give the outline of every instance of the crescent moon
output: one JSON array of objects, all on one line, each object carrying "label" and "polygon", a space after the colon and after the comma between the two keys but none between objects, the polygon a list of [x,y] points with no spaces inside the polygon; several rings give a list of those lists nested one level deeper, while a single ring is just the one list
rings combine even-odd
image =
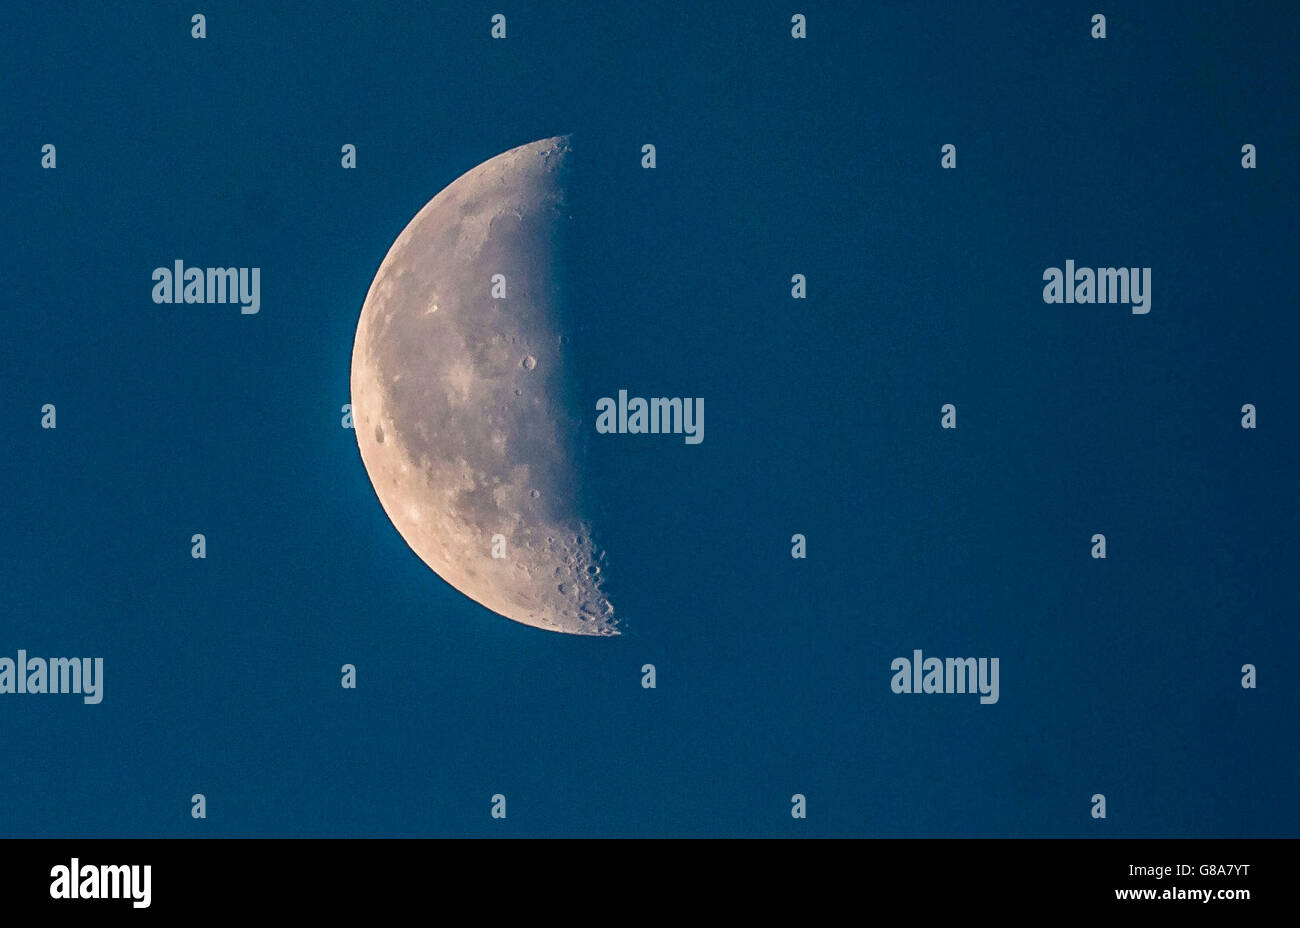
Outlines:
[{"label": "crescent moon", "polygon": [[583,505],[583,424],[573,399],[574,379],[566,344],[565,229],[570,220],[565,192],[571,151],[569,137],[554,137],[515,148],[488,160],[458,178],[424,206],[394,242],[372,282],[361,313],[352,353],[351,400],[356,435],[363,463],[384,511],[409,547],[444,580],[470,598],[502,616],[535,627],[582,635],[618,635],[621,621],[603,590],[605,557]]}]

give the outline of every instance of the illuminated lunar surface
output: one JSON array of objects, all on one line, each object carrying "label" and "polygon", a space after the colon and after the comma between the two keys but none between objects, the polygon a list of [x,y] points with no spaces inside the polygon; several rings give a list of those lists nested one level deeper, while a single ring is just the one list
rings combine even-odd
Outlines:
[{"label": "illuminated lunar surface", "polygon": [[[511,149],[461,176],[425,205],[394,242],[370,287],[359,322],[352,356],[351,403],[361,457],[382,506],[403,539],[442,579],[487,608],[523,624],[572,634],[617,635],[620,620],[603,591],[604,558],[583,510],[581,420],[573,395],[573,372],[566,367],[565,238],[569,216],[565,193],[571,150],[568,137],[557,137]],[[492,298],[493,276],[503,274],[506,299]],[[495,535],[504,537],[505,558],[492,557]]]}]

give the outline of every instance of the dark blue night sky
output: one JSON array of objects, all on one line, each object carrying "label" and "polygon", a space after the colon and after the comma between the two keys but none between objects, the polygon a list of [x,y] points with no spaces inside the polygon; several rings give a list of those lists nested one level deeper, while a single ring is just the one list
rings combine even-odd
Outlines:
[{"label": "dark blue night sky", "polygon": [[[754,835],[759,836],[1296,836],[1299,832],[1298,435],[1296,10],[1288,3],[690,4],[668,11],[617,3],[267,5],[265,3],[24,5],[0,26],[6,420],[0,655],[103,656],[104,702],[90,707],[74,696],[0,695],[0,836]],[[589,393],[705,397],[705,441],[623,436],[596,443],[610,550],[631,632],[615,641],[555,635],[499,618],[444,583],[412,553],[384,515],[342,417],[357,319],[375,270],[407,220],[454,178],[503,150],[564,132],[587,165],[574,272]],[[179,258],[190,264],[261,267],[261,309],[152,303],[150,272]],[[1000,699],[891,693],[891,661],[913,653],[1000,658]],[[1153,268],[1151,307],[1044,304],[1042,271],[1065,263]],[[790,38],[793,11],[807,13],[809,38]],[[496,11],[508,15],[508,39],[488,37]],[[508,819],[488,816],[493,793],[508,796]],[[191,13],[207,15],[207,39],[190,38]],[[342,144],[357,145],[358,169],[340,169]],[[808,299],[790,299],[792,274],[807,275]],[[358,689],[339,686],[341,664],[357,665]],[[957,170],[940,169],[942,144],[957,145]],[[940,429],[942,404],[956,404],[958,429]],[[43,403],[57,405],[57,430],[39,427]],[[791,534],[807,535],[808,558],[791,559]],[[1108,14],[1107,39],[1088,35],[1096,11]],[[190,558],[192,533],[207,535],[207,559]],[[40,169],[42,144],[57,145],[57,169]],[[191,794],[206,795],[208,819],[191,819]],[[1241,169],[1242,144],[1257,145],[1258,168]],[[640,687],[642,664],[656,664],[658,689]],[[1240,428],[1244,403],[1258,407],[1258,429]],[[807,820],[790,817],[792,794],[807,796]],[[1258,689],[1241,687],[1242,664],[1257,665]],[[657,145],[657,169],[639,167],[645,142]],[[1106,794],[1107,819],[1090,817],[1092,794]],[[1089,556],[1095,532],[1107,536],[1107,559]]]}]

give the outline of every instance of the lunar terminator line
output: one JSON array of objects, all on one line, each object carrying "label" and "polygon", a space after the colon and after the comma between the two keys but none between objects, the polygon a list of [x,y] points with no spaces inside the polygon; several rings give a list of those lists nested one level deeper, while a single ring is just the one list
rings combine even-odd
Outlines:
[{"label": "lunar terminator line", "polygon": [[[565,276],[571,140],[557,136],[512,149],[463,174],[424,206],[396,239],[370,287],[357,328],[351,368],[352,411],[362,460],[384,510],[413,551],[448,583],[489,609],[523,624],[574,634],[617,635],[621,621],[604,591],[604,556],[583,503],[584,420],[573,395],[574,378],[563,337],[570,312]],[[493,276],[503,275],[506,299],[492,298]],[[492,558],[493,535],[504,536],[506,557]]]}]

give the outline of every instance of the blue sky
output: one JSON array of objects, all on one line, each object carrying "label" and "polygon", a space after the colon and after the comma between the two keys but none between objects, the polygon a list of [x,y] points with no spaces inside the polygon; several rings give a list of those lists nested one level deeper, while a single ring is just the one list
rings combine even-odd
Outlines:
[{"label": "blue sky", "polygon": [[[103,656],[106,697],[97,707],[66,697],[0,697],[0,833],[14,835],[1217,835],[1296,835],[1296,489],[1294,251],[1296,16],[1282,8],[1142,3],[1110,11],[1106,40],[1092,40],[1084,5],[808,7],[809,39],[789,38],[789,4],[702,5],[670,13],[588,3],[509,9],[506,41],[488,38],[489,7],[328,4],[289,13],[254,4],[207,3],[207,39],[189,38],[189,6],[27,8],[5,28],[4,260],[10,313],[3,343],[10,429],[0,653]],[[341,419],[357,316],[378,264],[409,218],[453,178],[507,148],[568,131],[586,164],[573,266],[588,393],[706,397],[704,443],[603,436],[595,463],[630,634],[613,641],[561,637],[494,617],[431,574],[387,522]],[[174,261],[262,268],[262,310],[152,304],[150,271]],[[890,662],[919,648],[928,655],[999,657],[1001,699],[892,694]],[[1042,271],[1065,262],[1153,268],[1152,309],[1043,303]],[[790,300],[791,274],[808,276],[808,300]],[[57,404],[58,429],[39,429],[41,404]],[[341,144],[357,145],[358,170],[339,168]],[[509,797],[505,822],[487,815],[493,793]],[[1239,428],[1241,404],[1258,406],[1259,428]],[[57,144],[57,170],[38,168],[43,143]],[[191,533],[207,534],[208,558],[189,557]],[[957,405],[958,429],[939,429],[942,404]],[[792,533],[808,536],[807,560],[789,557]],[[942,144],[958,146],[957,170],[939,168]],[[808,796],[808,819],[790,818],[791,794]],[[208,797],[207,821],[189,817],[194,792]],[[1095,531],[1108,537],[1106,561],[1088,556]],[[345,662],[358,666],[356,691],[338,686]],[[1105,823],[1088,816],[1096,792],[1108,796]],[[1243,143],[1258,146],[1258,169],[1240,168]],[[643,143],[657,145],[658,168],[639,168]],[[1239,686],[1245,662],[1258,665],[1258,689]],[[658,689],[639,686],[645,662],[657,665]]]}]

